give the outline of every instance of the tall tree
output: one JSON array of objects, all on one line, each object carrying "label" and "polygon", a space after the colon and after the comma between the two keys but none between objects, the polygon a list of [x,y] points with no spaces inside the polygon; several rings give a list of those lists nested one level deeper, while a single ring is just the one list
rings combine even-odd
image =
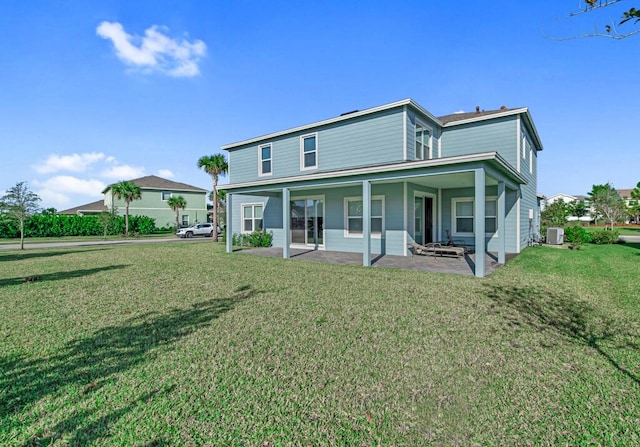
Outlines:
[{"label": "tall tree", "polygon": [[176,224],[176,229],[180,228],[179,227],[179,211],[186,208],[187,204],[186,199],[182,196],[171,196],[167,201],[168,206],[175,212]]},{"label": "tall tree", "polygon": [[638,182],[635,188],[631,191],[630,195],[632,200],[630,201],[630,205],[636,224],[640,222],[640,182]]},{"label": "tall tree", "polygon": [[141,198],[141,188],[131,181],[122,181],[112,185],[111,188],[113,196],[118,199],[123,199],[125,202],[125,235],[129,236],[129,208],[130,204],[133,200],[137,200]]},{"label": "tall tree", "polygon": [[[202,156],[198,161],[197,166],[204,169],[204,171],[211,175],[213,182],[213,198],[217,199],[218,193],[217,187],[220,176],[226,175],[228,168],[227,160],[223,154],[215,154],[208,156]],[[214,200],[213,201],[213,224],[214,228],[213,235],[213,241],[218,242],[218,234],[217,230],[218,226],[218,200]]]},{"label": "tall tree", "polygon": [[563,200],[557,200],[551,203],[547,203],[544,209],[541,213],[541,222],[542,226],[547,227],[555,227],[559,226],[563,228],[566,223],[568,214],[568,210],[567,205]]},{"label": "tall tree", "polygon": [[39,211],[39,204],[41,200],[37,194],[29,190],[28,186],[26,182],[20,182],[6,191],[6,193],[0,200],[0,209],[2,213],[6,215],[9,219],[13,220],[18,224],[20,232],[20,248],[24,250],[24,231],[25,221],[32,215]]},{"label": "tall tree", "polygon": [[589,199],[592,210],[596,215],[602,217],[605,221],[605,228],[612,226],[621,219],[626,213],[626,206],[624,202],[620,197],[617,191],[609,182],[603,185],[593,185],[592,189],[588,194]]},{"label": "tall tree", "polygon": [[567,204],[567,208],[569,215],[574,216],[578,218],[585,216],[588,212],[587,207],[583,200],[575,200]]}]

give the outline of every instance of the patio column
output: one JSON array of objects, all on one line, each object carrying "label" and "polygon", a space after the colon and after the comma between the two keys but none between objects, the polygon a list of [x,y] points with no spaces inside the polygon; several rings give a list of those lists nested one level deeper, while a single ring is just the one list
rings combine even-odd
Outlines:
[{"label": "patio column", "polygon": [[371,266],[371,230],[370,226],[371,216],[371,185],[369,181],[365,180],[364,179],[362,187],[363,191],[362,195],[363,207],[362,213],[363,217],[363,266]]},{"label": "patio column", "polygon": [[233,253],[232,237],[233,233],[232,222],[233,209],[232,204],[233,194],[227,193],[226,198],[226,230],[225,228],[226,233],[225,238],[226,236],[226,253]]},{"label": "patio column", "polygon": [[505,195],[505,182],[501,180],[498,184],[497,216],[498,249],[498,263],[503,264],[506,262],[505,248],[506,246],[506,226]]},{"label": "patio column", "polygon": [[282,208],[283,216],[282,214],[283,222],[282,228],[283,232],[283,258],[290,258],[290,220],[291,222],[290,213],[290,192],[288,188],[282,188]]},{"label": "patio column", "polygon": [[474,170],[475,182],[475,207],[474,212],[475,232],[475,276],[482,278],[485,274],[485,257],[486,253],[485,246],[485,202],[486,198],[485,185],[486,184],[484,168],[478,168]]}]

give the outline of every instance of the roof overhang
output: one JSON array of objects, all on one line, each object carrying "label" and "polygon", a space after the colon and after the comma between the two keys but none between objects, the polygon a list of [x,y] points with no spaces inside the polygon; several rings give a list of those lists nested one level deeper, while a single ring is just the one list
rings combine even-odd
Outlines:
[{"label": "roof overhang", "polygon": [[[521,184],[527,184],[527,180],[519,173],[502,157],[496,152],[483,153],[421,161],[402,162],[384,165],[372,166],[287,177],[220,185],[219,189],[231,192],[248,188],[254,188],[258,187],[272,189],[285,185],[299,185],[315,181],[321,181],[334,179],[342,183],[350,177],[373,175],[381,182],[397,179],[401,176],[407,177],[412,175],[416,177],[423,175],[431,168],[440,175],[447,175],[446,167],[456,167],[455,172],[462,172],[465,166],[470,166],[484,163],[487,167],[487,174],[503,178],[512,185]],[[385,174],[382,178],[379,174]]]}]

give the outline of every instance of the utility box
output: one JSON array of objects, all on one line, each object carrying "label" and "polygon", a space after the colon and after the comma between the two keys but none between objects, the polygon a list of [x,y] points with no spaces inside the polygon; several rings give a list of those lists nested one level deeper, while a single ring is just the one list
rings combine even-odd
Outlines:
[{"label": "utility box", "polygon": [[553,245],[562,245],[564,240],[564,228],[559,228],[553,227],[547,229],[546,243]]}]

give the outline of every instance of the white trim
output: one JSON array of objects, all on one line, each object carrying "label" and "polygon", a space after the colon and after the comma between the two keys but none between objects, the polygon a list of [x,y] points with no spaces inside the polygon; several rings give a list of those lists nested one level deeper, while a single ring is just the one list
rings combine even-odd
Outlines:
[{"label": "white trim", "polygon": [[218,189],[223,190],[230,190],[240,188],[256,186],[264,186],[299,181],[316,180],[347,177],[357,175],[391,172],[430,167],[445,166],[455,164],[485,161],[496,161],[523,184],[527,184],[527,179],[517,172],[496,152],[488,152],[486,153],[474,154],[421,161],[403,162],[381,166],[349,169],[341,171],[336,171],[307,174],[296,176],[254,181],[243,182],[235,184],[218,185]]},{"label": "white trim", "polygon": [[403,107],[403,160],[407,161],[408,159],[407,135],[408,127],[408,118],[407,107],[405,104]]},{"label": "white trim", "polygon": [[403,185],[403,228],[404,256],[408,256],[408,230],[407,226],[408,224],[408,205],[407,200],[408,186],[408,182],[404,180]]},{"label": "white trim", "polygon": [[476,117],[466,119],[462,120],[453,121],[445,124],[441,127],[451,127],[453,126],[471,123],[492,119],[505,117],[513,115],[518,115],[522,113],[528,113],[528,108],[523,108],[515,109],[491,114],[487,114]]},{"label": "white trim", "polygon": [[438,158],[441,158],[442,156],[442,132],[440,128],[439,137],[437,138],[438,148]]},{"label": "white trim", "polygon": [[521,247],[521,242],[520,238],[521,234],[521,197],[520,190],[517,191],[516,210],[517,217],[516,224],[516,253],[520,253]]},{"label": "white trim", "polygon": [[[258,176],[263,177],[267,176],[271,176],[273,172],[273,143],[266,143],[264,144],[258,145]],[[270,157],[267,159],[262,159],[262,149],[268,146],[269,147]],[[270,171],[267,173],[263,173],[263,161],[270,161]]]},{"label": "white trim", "polygon": [[[475,237],[475,228],[476,218],[475,213],[472,217],[473,221],[473,232],[458,232],[457,228],[456,202],[472,202],[472,207],[475,211],[475,197],[454,197],[450,200],[452,201],[451,210],[451,224],[452,230],[451,232],[452,236],[465,237]],[[498,232],[497,226],[498,222],[497,209],[497,196],[485,196],[485,222],[487,217],[493,217],[496,221],[496,231],[492,233],[485,231],[485,236],[496,236]],[[496,215],[492,216],[487,216],[486,211],[486,202],[491,201],[496,202]]]},{"label": "white trim", "polygon": [[[309,134],[301,135],[299,139],[300,143],[300,171],[312,170],[317,169],[319,164],[319,153],[318,146],[319,148],[318,137],[318,132],[310,133]],[[304,166],[304,154],[305,156],[304,147],[304,143],[305,139],[314,137],[315,141],[315,149],[313,152],[315,155],[315,166]]]},{"label": "white trim", "polygon": [[529,153],[529,170],[530,174],[533,174],[533,150],[530,146]]},{"label": "white trim", "polygon": [[[262,229],[264,229],[264,213],[265,203],[259,202],[255,202],[251,203],[241,203],[241,212],[240,216],[241,224],[241,229],[240,234],[250,234],[256,230],[255,225],[256,218],[255,215],[255,207],[258,206],[262,207],[262,217],[259,219],[263,221]],[[252,230],[250,231],[245,230],[244,222],[245,223],[244,209],[251,206],[252,210],[252,215],[251,219],[252,223]]]},{"label": "white trim", "polygon": [[516,169],[519,174],[521,170],[520,164],[521,142],[522,138],[521,137],[521,121],[519,116],[516,121],[516,151],[517,149],[516,158]]},{"label": "white trim", "polygon": [[442,189],[438,187],[437,200],[437,214],[438,212],[437,220],[437,239],[435,240],[441,241],[443,240],[442,233]]},{"label": "white trim", "polygon": [[[349,233],[348,228],[348,217],[349,219],[348,210],[348,201],[361,201],[363,200],[362,196],[352,196],[350,197],[344,197],[343,201],[344,211],[344,227],[343,232],[345,238],[363,238],[363,234],[353,233]],[[382,201],[382,215],[380,216],[382,220],[381,233],[374,233],[371,230],[371,239],[381,239],[383,234],[385,233],[385,195],[377,195],[375,196],[371,196],[371,201],[378,200]],[[371,214],[371,218],[378,217]]]},{"label": "white trim", "polygon": [[429,131],[428,154],[424,154],[424,146],[423,149],[423,158],[419,159],[417,158],[417,154],[415,152],[415,142],[414,145],[414,159],[417,160],[429,160],[433,159],[433,143],[434,135],[433,137],[434,132],[432,127],[416,117],[414,128],[414,134],[418,133],[417,132],[417,128],[420,127]]}]

